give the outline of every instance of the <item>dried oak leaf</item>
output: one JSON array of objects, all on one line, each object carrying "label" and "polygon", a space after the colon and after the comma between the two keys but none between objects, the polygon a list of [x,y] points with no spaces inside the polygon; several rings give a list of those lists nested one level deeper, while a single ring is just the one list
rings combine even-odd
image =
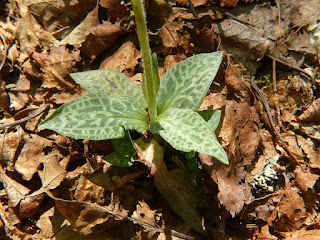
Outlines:
[{"label": "dried oak leaf", "polygon": [[29,195],[28,195],[23,199],[21,201],[19,205],[19,217],[24,218],[28,218],[33,216],[38,213],[42,202],[45,199],[46,195],[42,190],[43,189],[41,189],[37,191]]},{"label": "dried oak leaf", "polygon": [[[281,220],[280,223],[284,229],[289,230],[293,229],[292,228],[292,227],[297,228],[301,227],[307,216],[307,212],[305,206],[304,200],[303,199],[300,195],[299,193],[299,189],[292,187],[293,188],[283,190],[280,192],[284,195],[283,196],[279,204],[279,211]],[[286,216],[286,218],[283,217]]]},{"label": "dried oak leaf", "polygon": [[70,30],[71,27],[82,20],[90,10],[92,10],[96,5],[96,0],[81,0],[73,1],[59,0],[51,2],[40,0],[27,0],[26,3],[30,11],[33,15],[44,28],[47,32],[54,33],[60,37],[71,31]]},{"label": "dried oak leaf", "polygon": [[42,186],[47,189],[54,189],[60,185],[60,184],[64,179],[66,175],[66,167],[65,163],[64,166],[59,160],[58,156],[60,156],[60,152],[57,150],[53,150],[50,154],[46,155],[43,157],[41,162],[44,166],[43,170],[38,170],[38,173],[42,183]]},{"label": "dried oak leaf", "polygon": [[291,132],[288,132],[281,135],[284,140],[288,143],[288,146],[292,153],[296,156],[299,161],[299,158],[302,162],[308,160],[309,165],[312,167],[314,166],[317,167],[317,165],[320,161],[320,157],[319,154],[315,148],[315,145],[313,141],[309,138],[305,138],[300,135],[297,135]]},{"label": "dried oak leaf", "polygon": [[309,172],[303,172],[299,166],[298,168],[296,168],[294,172],[296,181],[297,181],[298,185],[302,191],[306,191],[309,189],[307,188],[313,189],[313,187],[319,177],[319,175],[315,174],[312,173],[308,171]]},{"label": "dried oak leaf", "polygon": [[21,174],[23,179],[29,181],[37,171],[40,164],[45,156],[43,152],[45,147],[52,146],[52,142],[51,141],[34,134],[33,134],[29,137],[25,137],[26,142],[21,151],[16,162],[15,163],[15,170]]},{"label": "dried oak leaf", "polygon": [[273,240],[277,240],[278,238],[271,234],[270,234],[269,230],[270,226],[269,225],[266,225],[262,226],[258,234],[253,234],[257,236],[256,237],[255,239],[264,239]]},{"label": "dried oak leaf", "polygon": [[166,24],[160,29],[159,34],[160,38],[162,39],[162,43],[164,47],[170,48],[174,48],[180,46],[181,46],[185,49],[188,49],[189,43],[189,42],[186,36],[179,33],[183,28],[183,24],[182,24],[178,22],[174,22],[175,17],[174,16],[169,18]]},{"label": "dried oak leaf", "polygon": [[89,174],[86,174],[85,177],[94,183],[100,186],[109,191],[113,192],[118,189],[122,187],[133,180],[142,176],[147,175],[146,171],[134,165],[132,167],[128,168],[118,167],[111,165],[105,164],[108,165],[104,167],[104,170],[99,170]]},{"label": "dried oak leaf", "polygon": [[55,200],[56,207],[63,216],[70,222],[71,226],[82,234],[87,235],[92,233],[92,228],[109,220],[110,216],[107,212],[100,209],[91,207],[80,202],[68,202],[56,199]]},{"label": "dried oak leaf", "polygon": [[106,59],[101,63],[100,68],[101,69],[115,70],[115,71],[128,73],[129,76],[132,76],[134,72],[135,68],[138,64],[138,61],[141,57],[141,55],[132,42],[126,42],[111,56]]},{"label": "dried oak leaf", "polygon": [[55,41],[56,40],[52,34],[42,29],[42,28],[35,18],[31,15],[26,6],[21,6],[21,12],[22,18],[19,19],[17,23],[16,35],[20,45],[20,51],[23,52],[27,49],[36,49],[37,47],[41,47],[41,49],[45,50],[49,49],[49,48]]},{"label": "dried oak leaf", "polygon": [[20,201],[24,199],[30,191],[29,189],[24,186],[8,176],[2,168],[1,166],[0,171],[0,179],[4,187],[9,200],[9,205],[10,207],[14,207],[17,206],[20,202]]},{"label": "dried oak leaf", "polygon": [[303,228],[295,231],[291,231],[282,233],[285,237],[286,240],[318,240],[320,236],[320,229],[309,229]]},{"label": "dried oak leaf", "polygon": [[51,207],[51,208],[42,214],[41,215],[39,219],[36,223],[36,226],[40,229],[40,233],[46,238],[50,238],[51,239],[54,235],[54,230],[51,219],[53,218],[54,212],[54,207]]},{"label": "dried oak leaf", "polygon": [[316,99],[301,115],[296,119],[300,122],[320,122],[320,98],[318,99]]},{"label": "dried oak leaf", "polygon": [[128,9],[125,5],[126,4],[121,4],[121,2],[117,0],[100,0],[99,2],[99,6],[107,9],[107,13],[105,17],[104,15],[104,18],[110,18],[110,21],[113,23],[117,20],[121,19],[129,15],[130,11]]},{"label": "dried oak leaf", "polygon": [[[136,210],[133,212],[132,217],[133,218],[139,220],[137,221],[133,221],[133,223],[140,224],[141,222],[149,224],[150,226],[154,226],[157,218],[159,219],[160,215],[156,213],[158,211],[156,210],[151,210],[148,204],[144,202],[141,201],[140,200],[136,206]],[[149,232],[148,235],[148,239],[151,239],[155,233],[156,233],[154,228],[148,227],[147,225],[143,225],[145,226],[144,230]]]},{"label": "dried oak leaf", "polygon": [[14,130],[7,133],[5,133],[1,134],[0,141],[0,155],[2,159],[2,162],[11,170],[13,170],[14,163],[16,154],[25,134],[25,133],[21,127],[19,127]]},{"label": "dried oak leaf", "polygon": [[57,88],[60,90],[66,87],[72,87],[76,85],[70,76],[69,73],[73,72],[74,55],[71,51],[62,46],[58,47],[51,48],[49,55],[44,62],[44,66],[42,67],[43,75],[43,80],[42,87],[47,88]]}]

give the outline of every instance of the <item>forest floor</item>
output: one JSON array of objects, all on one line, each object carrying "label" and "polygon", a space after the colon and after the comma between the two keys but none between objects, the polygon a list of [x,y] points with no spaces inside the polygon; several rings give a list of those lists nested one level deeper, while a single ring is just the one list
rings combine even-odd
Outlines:
[{"label": "forest floor", "polygon": [[207,0],[187,0],[168,1],[160,0],[145,0],[151,49],[158,55],[160,76],[177,63],[195,54],[224,50],[224,59],[200,109],[221,109],[223,113],[216,134],[228,156],[230,164],[226,165],[199,153],[199,165],[195,175],[200,180],[205,196],[205,206],[197,209],[207,235],[196,233],[172,211],[168,203],[156,189],[148,167],[139,158],[131,167],[117,167],[102,159],[114,150],[110,141],[74,140],[37,125],[63,104],[86,93],[71,77],[70,73],[99,69],[110,69],[122,72],[137,84],[141,84],[143,69],[131,6],[128,1],[108,0],[58,0],[54,1],[32,0],[8,0],[0,2],[0,180],[0,239],[161,239],[286,239],[313,240],[320,239],[319,195],[320,183],[320,79],[318,72],[320,43],[320,5],[318,0],[277,0],[273,1]]}]

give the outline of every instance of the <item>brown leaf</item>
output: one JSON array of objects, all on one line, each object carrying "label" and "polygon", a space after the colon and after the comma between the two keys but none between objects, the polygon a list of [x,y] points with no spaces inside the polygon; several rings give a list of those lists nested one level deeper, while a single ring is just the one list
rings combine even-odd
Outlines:
[{"label": "brown leaf", "polygon": [[46,194],[40,188],[40,190],[33,193],[27,196],[23,199],[21,201],[19,205],[19,217],[24,218],[28,218],[33,216],[38,213],[39,210],[42,202],[46,196]]},{"label": "brown leaf", "polygon": [[73,26],[72,25],[77,23],[81,21],[89,11],[93,9],[96,5],[96,0],[88,0],[70,1],[58,0],[53,2],[49,2],[40,0],[35,1],[28,1],[28,7],[30,11],[44,28],[47,31],[53,33],[53,32],[60,37],[68,33]]},{"label": "brown leaf", "polygon": [[13,170],[14,162],[17,151],[22,141],[25,134],[25,133],[21,127],[17,127],[16,130],[12,131],[11,132],[2,134],[0,138],[0,155],[2,159],[2,160],[7,166],[10,170]]},{"label": "brown leaf", "polygon": [[30,191],[29,189],[25,187],[21,184],[7,176],[3,169],[1,167],[0,170],[0,179],[6,191],[6,193],[9,199],[9,205],[10,207],[14,207],[18,205],[21,200],[25,198],[25,197]]},{"label": "brown leaf", "polygon": [[39,177],[41,178],[42,186],[48,189],[53,189],[59,186],[60,184],[64,179],[66,174],[65,170],[66,166],[62,166],[59,161],[58,154],[54,151],[47,155],[42,158],[42,162],[44,166],[44,170],[38,170]]},{"label": "brown leaf", "polygon": [[303,198],[299,195],[298,191],[300,191],[296,188],[292,187],[291,189],[282,190],[283,196],[279,204],[279,210],[282,214],[286,216],[288,220],[289,221],[283,220],[285,224],[289,224],[286,227],[291,226],[299,228],[304,221],[307,215],[305,204]]},{"label": "brown leaf", "polygon": [[5,82],[2,80],[0,80],[0,111],[3,111],[9,108],[9,98],[7,92],[5,90],[4,85],[5,87]]},{"label": "brown leaf", "polygon": [[43,152],[45,147],[52,146],[52,142],[48,140],[37,135],[34,134],[30,136],[32,137],[26,137],[27,141],[27,142],[23,147],[20,153],[16,162],[15,163],[15,167],[16,171],[20,173],[22,175],[23,179],[29,181],[33,176],[36,172],[39,166],[39,165],[42,161],[44,156]]},{"label": "brown leaf", "polygon": [[185,49],[188,49],[189,42],[187,38],[179,33],[180,29],[181,31],[183,27],[183,25],[176,22],[171,22],[173,21],[173,17],[172,17],[167,21],[166,25],[161,28],[159,32],[159,36],[161,37],[162,41],[162,43],[165,47],[172,48],[176,47],[181,46]]},{"label": "brown leaf", "polygon": [[126,42],[111,56],[106,59],[101,63],[100,68],[100,69],[104,69],[113,70],[120,72],[126,72],[131,75],[134,73],[135,68],[138,64],[138,59],[142,57],[140,53],[133,44],[132,42]]},{"label": "brown leaf", "polygon": [[305,228],[295,231],[284,233],[285,237],[286,240],[318,240],[320,236],[320,230],[318,229],[312,229],[306,230],[308,229]]},{"label": "brown leaf", "polygon": [[54,227],[51,220],[53,218],[54,212],[54,207],[51,207],[51,208],[42,214],[41,215],[39,219],[36,223],[36,226],[39,228],[42,235],[47,238],[52,238],[54,235],[54,231],[53,229]]},{"label": "brown leaf", "polygon": [[320,122],[320,98],[318,99],[316,99],[301,115],[296,119],[300,122]]},{"label": "brown leaf", "polygon": [[[155,225],[155,221],[157,216],[159,217],[159,214],[155,214],[157,210],[151,210],[147,203],[141,201],[140,200],[136,206],[136,210],[133,212],[132,217],[133,218],[138,220],[140,221],[132,221],[137,224],[138,224],[142,223],[141,222],[150,224],[150,226],[154,226]],[[151,233],[148,234],[148,238],[150,238],[156,233],[152,231],[156,230],[155,229],[151,227],[147,227],[147,225],[145,225],[145,230]]]},{"label": "brown leaf", "polygon": [[74,57],[73,53],[64,47],[59,47],[52,48],[49,55],[44,61],[44,65],[42,68],[43,74],[43,82],[42,87],[47,88],[57,88],[61,90],[67,86],[70,87],[74,87],[75,83],[72,79],[69,74],[73,71],[73,65]]},{"label": "brown leaf", "polygon": [[37,21],[30,13],[26,5],[22,4],[22,2],[20,2],[20,9],[22,17],[22,18],[18,20],[16,33],[18,40],[20,44],[20,51],[23,52],[28,48],[32,49],[36,49],[36,48],[41,46],[43,50],[44,49],[49,49],[49,46],[52,45],[55,40],[56,40],[53,35],[46,31],[42,29],[42,28]]},{"label": "brown leaf", "polygon": [[319,175],[314,174],[308,171],[309,172],[303,172],[300,167],[298,167],[294,170],[295,178],[299,186],[302,191],[306,191],[309,189],[307,188],[313,189],[313,187],[319,177]]},{"label": "brown leaf", "polygon": [[265,226],[262,226],[260,231],[259,234],[258,234],[256,239],[264,239],[273,240],[277,240],[278,238],[270,234],[269,230],[269,226],[267,225],[263,225]]},{"label": "brown leaf", "polygon": [[92,228],[97,225],[106,222],[109,218],[109,214],[106,212],[97,208],[93,208],[87,205],[81,203],[61,201],[59,200],[55,200],[56,206],[60,213],[71,223],[72,227],[81,233],[85,235],[92,233]]}]

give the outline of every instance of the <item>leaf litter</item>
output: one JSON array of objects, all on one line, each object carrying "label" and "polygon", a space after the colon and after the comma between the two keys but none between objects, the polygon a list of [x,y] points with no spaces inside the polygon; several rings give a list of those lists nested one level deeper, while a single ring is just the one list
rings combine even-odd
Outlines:
[{"label": "leaf litter", "polygon": [[[169,234],[174,239],[246,239],[319,239],[319,176],[320,172],[319,77],[317,70],[319,63],[319,5],[316,0],[263,2],[235,1],[179,1],[175,3],[151,0],[146,2],[152,49],[158,54],[160,76],[177,63],[197,53],[225,50],[224,61],[200,109],[222,109],[222,119],[216,131],[219,140],[227,153],[230,165],[225,165],[203,154],[199,155],[200,165],[193,172],[186,166],[185,159],[180,154],[162,155],[168,166],[157,165],[148,142],[135,143],[149,151],[137,150],[137,159],[131,167],[124,168],[115,166],[102,159],[114,150],[110,141],[85,141],[70,139],[36,125],[60,105],[86,93],[70,77],[70,73],[94,69],[111,69],[123,72],[134,82],[141,82],[142,65],[131,8],[127,1],[58,1],[52,2],[11,0],[5,1],[0,12],[0,109],[1,203],[0,207],[1,225],[1,236],[16,239],[165,239]],[[258,87],[270,107],[272,127],[262,99],[258,97],[250,81],[252,76],[256,77]],[[292,165],[291,157],[297,160],[298,165]],[[37,109],[42,112],[30,118]],[[200,179],[201,184],[195,184],[194,179]],[[281,145],[282,139],[287,147]]]}]

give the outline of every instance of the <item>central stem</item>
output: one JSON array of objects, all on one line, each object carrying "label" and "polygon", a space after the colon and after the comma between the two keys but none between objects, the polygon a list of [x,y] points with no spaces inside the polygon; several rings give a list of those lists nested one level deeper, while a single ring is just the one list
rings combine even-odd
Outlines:
[{"label": "central stem", "polygon": [[156,102],[156,96],[154,90],[153,92],[155,81],[153,75],[152,68],[151,53],[149,43],[149,39],[147,31],[146,18],[144,7],[141,0],[131,0],[133,9],[135,16],[136,27],[141,49],[141,53],[144,66],[144,76],[143,81],[146,81],[142,85],[143,91],[148,103],[148,109],[150,120],[151,122],[156,121],[157,117]]}]

